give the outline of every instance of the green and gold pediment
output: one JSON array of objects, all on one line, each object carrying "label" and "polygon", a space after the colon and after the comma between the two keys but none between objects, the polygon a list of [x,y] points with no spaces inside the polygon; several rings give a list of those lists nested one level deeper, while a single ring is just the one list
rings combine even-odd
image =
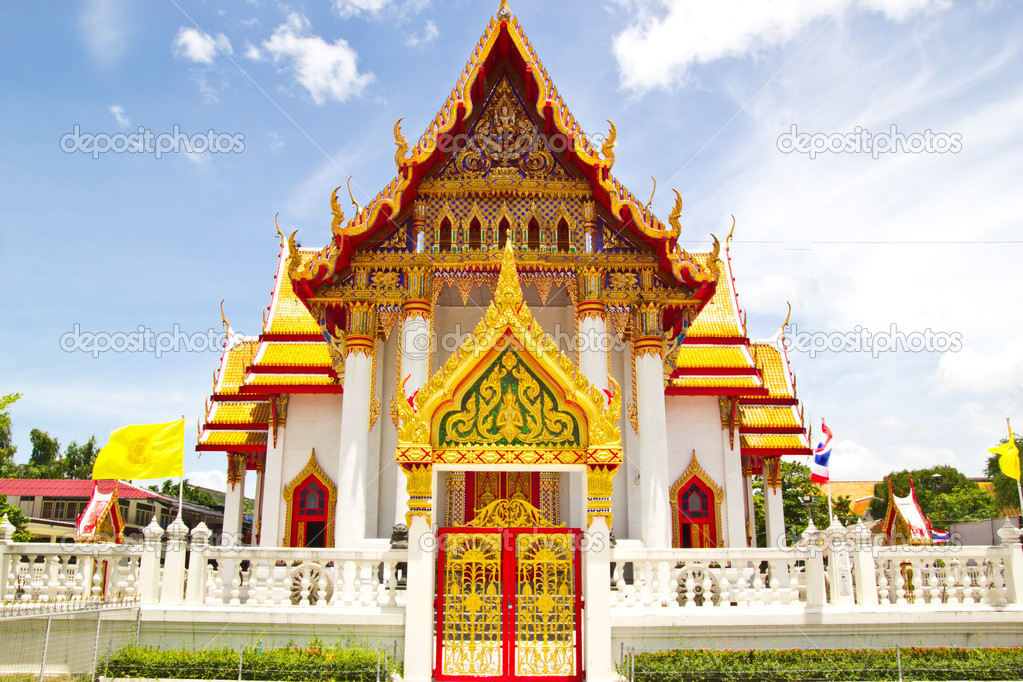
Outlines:
[{"label": "green and gold pediment", "polygon": [[575,448],[583,446],[580,420],[560,402],[556,395],[512,347],[507,347],[495,359],[465,391],[456,403],[457,407],[441,417],[437,431],[436,447],[516,447]]}]

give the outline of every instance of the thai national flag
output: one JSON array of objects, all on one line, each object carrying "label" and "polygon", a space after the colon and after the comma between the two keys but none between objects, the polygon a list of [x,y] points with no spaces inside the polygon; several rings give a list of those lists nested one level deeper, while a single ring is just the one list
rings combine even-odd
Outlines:
[{"label": "thai national flag", "polygon": [[950,539],[950,531],[944,531],[936,530],[932,529],[932,540],[934,544],[947,544]]},{"label": "thai national flag", "polygon": [[814,461],[811,465],[811,481],[819,483],[829,483],[829,470],[828,466],[831,453],[832,432],[822,420],[822,431],[826,436],[824,440],[818,444],[814,451]]}]

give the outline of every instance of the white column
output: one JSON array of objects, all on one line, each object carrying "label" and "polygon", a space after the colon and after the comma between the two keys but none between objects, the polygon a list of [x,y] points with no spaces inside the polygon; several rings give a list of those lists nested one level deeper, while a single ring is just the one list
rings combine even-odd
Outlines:
[{"label": "white column", "polygon": [[280,547],[283,541],[283,511],[285,507],[283,496],[283,471],[284,451],[287,427],[278,427],[276,446],[270,433],[264,467],[262,484],[260,522],[260,530],[259,547]]},{"label": "white column", "polygon": [[727,535],[724,546],[732,548],[743,548],[747,547],[745,523],[745,487],[743,483],[742,469],[738,430],[734,433],[733,445],[729,443],[729,435],[726,428],[722,433],[722,447],[724,454],[724,479],[723,483],[724,501],[724,516],[723,521]]},{"label": "white column", "polygon": [[184,598],[186,551],[186,538],[189,530],[179,516],[172,521],[167,530],[168,535],[167,552],[163,570],[160,588],[160,604],[181,604]]},{"label": "white column", "polygon": [[613,652],[611,635],[610,574],[611,549],[609,539],[609,530],[605,516],[596,516],[588,529],[588,537],[583,549],[583,582],[585,599],[584,620],[584,660],[587,679],[600,682],[618,680],[613,661]]},{"label": "white column", "polygon": [[263,486],[265,477],[264,473],[265,465],[265,460],[263,468],[256,471],[253,512],[251,545],[257,546],[257,532],[261,529],[262,515]]},{"label": "white column", "polygon": [[437,543],[427,520],[424,516],[413,516],[409,530],[408,561],[405,618],[405,642],[404,679],[408,682],[430,682],[433,673],[434,597],[435,583],[434,579]]},{"label": "white column", "polygon": [[[402,325],[400,343],[402,379],[409,377],[405,385],[405,399],[409,398],[426,383],[428,378],[430,341],[430,324],[422,313],[406,312]],[[408,498],[406,476],[400,466],[397,465],[394,525],[405,524],[405,515],[408,510]]]},{"label": "white column", "polygon": [[[366,471],[371,472],[367,477],[365,487],[365,505],[366,513],[364,533],[364,537],[377,537],[377,513],[379,501],[379,493],[381,445],[382,425],[385,420],[389,420],[382,401],[382,387],[383,379],[382,364],[383,342],[378,339],[375,348],[377,366],[375,382],[371,390],[370,401],[380,400],[379,412],[373,425],[368,434],[367,443]],[[390,458],[393,459],[393,451]]]},{"label": "white column", "polygon": [[778,548],[787,546],[781,485],[773,486],[769,484],[769,470],[770,464],[764,463],[764,501],[765,513],[766,547],[771,548]]},{"label": "white column", "polygon": [[367,461],[369,437],[370,391],[372,359],[365,350],[349,351],[345,363],[345,372],[340,430],[340,449],[336,480],[338,491],[338,497],[335,516],[335,546],[350,549],[358,548],[365,538]]},{"label": "white column", "polygon": [[671,548],[670,512],[668,499],[670,484],[668,479],[666,417],[661,354],[647,352],[636,358],[637,403],[639,428],[639,438],[641,534],[645,546],[649,548]]},{"label": "white column", "polygon": [[597,313],[591,313],[581,317],[579,324],[579,370],[585,375],[592,385],[602,390],[609,386],[607,366],[608,343],[605,318]]},{"label": "white column", "polygon": [[[245,475],[245,464],[243,462],[240,468],[240,478],[236,484],[228,483],[225,496],[223,525],[221,535],[221,546],[228,547],[238,547],[242,545],[243,537],[242,533],[243,523]],[[228,474],[230,478],[232,467],[229,454]]]},{"label": "white column", "polygon": [[746,515],[746,521],[748,525],[750,538],[750,547],[757,548],[757,534],[758,532],[756,522],[753,483],[752,476],[744,476]]}]

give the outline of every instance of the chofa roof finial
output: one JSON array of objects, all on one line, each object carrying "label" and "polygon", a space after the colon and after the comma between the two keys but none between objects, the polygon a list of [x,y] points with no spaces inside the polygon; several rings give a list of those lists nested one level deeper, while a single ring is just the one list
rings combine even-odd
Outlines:
[{"label": "chofa roof finial", "polygon": [[496,15],[499,20],[505,20],[511,17],[511,13],[510,9],[508,5],[508,0],[501,0],[500,3],[499,8]]}]

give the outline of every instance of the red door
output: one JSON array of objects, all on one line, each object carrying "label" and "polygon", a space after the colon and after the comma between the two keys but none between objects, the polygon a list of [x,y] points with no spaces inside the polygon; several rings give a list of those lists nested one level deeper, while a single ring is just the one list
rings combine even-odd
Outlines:
[{"label": "red door", "polygon": [[295,489],[292,506],[293,510],[291,536],[296,547],[302,547],[321,548],[325,547],[329,493],[325,486],[314,476],[310,475]]}]

